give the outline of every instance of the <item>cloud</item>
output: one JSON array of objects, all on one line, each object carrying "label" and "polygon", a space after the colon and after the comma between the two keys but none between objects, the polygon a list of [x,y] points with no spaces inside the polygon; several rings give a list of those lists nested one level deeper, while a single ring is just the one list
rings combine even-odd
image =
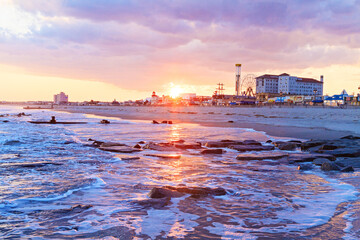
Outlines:
[{"label": "cloud", "polygon": [[173,79],[186,84],[196,84],[203,85],[229,78],[232,82],[234,63],[244,63],[244,70],[251,72],[261,72],[273,69],[302,69],[312,67],[326,67],[336,64],[355,64],[359,63],[360,35],[360,1],[356,0],[335,1],[286,0],[245,0],[241,1],[231,0],[159,0],[155,1],[143,0],[100,0],[96,1],[76,0],[38,0],[26,1],[14,0],[12,7],[36,20],[25,25],[26,34],[21,38],[13,34],[12,27],[0,29],[0,62],[20,66],[35,74],[101,81],[129,88],[152,89],[154,85],[162,85]]}]

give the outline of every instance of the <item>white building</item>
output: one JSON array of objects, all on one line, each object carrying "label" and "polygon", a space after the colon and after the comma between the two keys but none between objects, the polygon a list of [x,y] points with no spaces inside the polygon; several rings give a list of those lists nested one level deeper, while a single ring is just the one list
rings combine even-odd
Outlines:
[{"label": "white building", "polygon": [[278,93],[278,83],[279,77],[278,75],[274,75],[266,74],[256,78],[256,93]]},{"label": "white building", "polygon": [[185,100],[190,100],[196,98],[196,93],[183,93],[179,95],[181,96],[180,97]]},{"label": "white building", "polygon": [[287,95],[316,95],[323,96],[323,76],[320,77],[320,81],[310,78],[306,78],[291,76],[288,74],[284,73],[280,75],[271,75],[267,74],[256,78],[256,93],[277,93]]},{"label": "white building", "polygon": [[54,103],[57,104],[67,104],[68,102],[68,94],[67,96],[64,92],[60,92],[59,94],[54,95]]}]

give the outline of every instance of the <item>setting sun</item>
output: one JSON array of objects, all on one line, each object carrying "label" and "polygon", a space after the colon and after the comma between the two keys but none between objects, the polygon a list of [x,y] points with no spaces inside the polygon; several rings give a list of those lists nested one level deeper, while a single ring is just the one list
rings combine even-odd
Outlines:
[{"label": "setting sun", "polygon": [[180,94],[183,93],[183,89],[179,86],[175,85],[176,86],[172,86],[170,90],[170,95],[172,98],[176,98],[179,97]]}]

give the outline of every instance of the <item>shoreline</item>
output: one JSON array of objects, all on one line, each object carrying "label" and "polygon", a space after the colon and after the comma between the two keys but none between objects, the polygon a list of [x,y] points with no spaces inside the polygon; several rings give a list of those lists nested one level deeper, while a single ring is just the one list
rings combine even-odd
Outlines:
[{"label": "shoreline", "polygon": [[[60,107],[58,106],[50,110],[63,112],[89,114],[106,117],[111,117],[120,118],[126,120],[141,120],[145,121],[160,120],[171,120],[175,123],[190,123],[208,127],[242,128],[248,128],[263,132],[271,136],[280,137],[302,139],[325,140],[331,140],[340,138],[349,135],[357,135],[349,131],[332,130],[324,127],[308,127],[290,126],[271,124],[266,124],[257,122],[233,121],[234,122],[222,121],[217,121],[216,117],[212,120],[206,120],[193,116],[198,116],[189,111],[187,114],[181,114],[165,112],[147,112],[139,111],[139,108],[129,107],[121,107],[121,112],[119,109],[119,107],[105,107],[99,106],[93,107],[66,106]],[[179,109],[177,108],[167,108],[161,107],[160,110],[167,109]],[[122,112],[122,108],[126,108],[127,111]],[[154,107],[148,109],[160,109],[155,107]],[[214,108],[215,110],[220,108]]]}]

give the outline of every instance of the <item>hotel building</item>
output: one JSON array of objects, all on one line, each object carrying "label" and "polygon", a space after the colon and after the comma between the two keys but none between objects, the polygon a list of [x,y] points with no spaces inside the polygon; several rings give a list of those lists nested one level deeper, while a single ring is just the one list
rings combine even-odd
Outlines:
[{"label": "hotel building", "polygon": [[323,76],[320,77],[320,81],[310,78],[306,78],[291,76],[288,74],[284,73],[280,75],[273,75],[267,74],[260,76],[256,78],[256,93],[259,94],[263,93],[291,95],[314,95],[323,96],[323,80],[324,82]]}]

